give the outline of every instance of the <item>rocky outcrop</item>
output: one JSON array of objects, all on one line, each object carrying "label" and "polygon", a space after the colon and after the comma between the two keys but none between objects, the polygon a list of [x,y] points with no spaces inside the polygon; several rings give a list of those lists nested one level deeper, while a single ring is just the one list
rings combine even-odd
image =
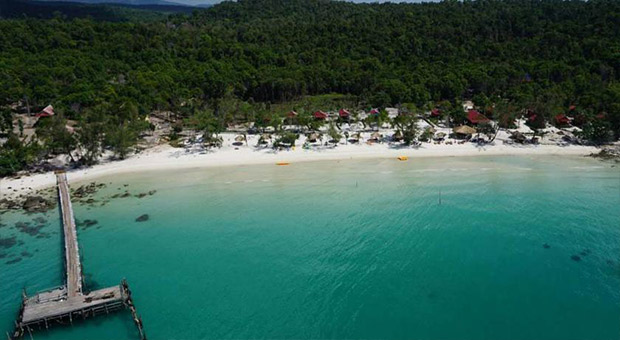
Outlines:
[{"label": "rocky outcrop", "polygon": [[611,146],[606,146],[602,148],[602,150],[598,153],[594,153],[589,156],[593,157],[608,160],[613,160],[620,161],[620,145],[609,145]]},{"label": "rocky outcrop", "polygon": [[28,212],[44,212],[49,210],[54,207],[54,202],[47,200],[40,196],[30,196],[25,199],[22,205],[23,209]]},{"label": "rocky outcrop", "polygon": [[20,203],[14,200],[13,200],[6,198],[2,198],[4,199],[0,199],[0,210],[5,209],[20,209],[21,207]]}]

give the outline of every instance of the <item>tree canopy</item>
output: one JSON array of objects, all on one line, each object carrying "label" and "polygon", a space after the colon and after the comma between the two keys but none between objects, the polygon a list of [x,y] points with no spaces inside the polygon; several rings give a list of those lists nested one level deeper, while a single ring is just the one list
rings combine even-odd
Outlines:
[{"label": "tree canopy", "polygon": [[[555,115],[567,112],[569,106],[576,106],[587,126],[612,130],[615,138],[620,137],[620,2],[612,0],[511,0],[443,1],[439,3],[380,3],[362,4],[325,0],[239,0],[225,2],[207,9],[195,10],[191,14],[177,13],[157,20],[97,21],[89,17],[68,19],[60,15],[46,20],[27,18],[0,20],[0,131],[5,130],[10,119],[5,108],[21,100],[34,108],[50,104],[63,111],[66,118],[86,122],[98,111],[112,117],[96,120],[119,128],[107,142],[118,146],[119,156],[125,156],[125,146],[135,140],[138,116],[157,110],[170,110],[191,121],[190,116],[207,110],[224,126],[228,119],[266,117],[279,105],[307,96],[334,94],[351,96],[360,107],[382,107],[407,103],[422,108],[432,103],[449,103],[449,116],[459,116],[460,100],[471,99],[490,116],[507,115],[512,118],[522,109],[535,110],[540,119],[551,121]],[[115,109],[113,103],[131,103],[131,111]],[[327,108],[309,107],[306,112]],[[499,122],[509,127],[511,119]]]}]

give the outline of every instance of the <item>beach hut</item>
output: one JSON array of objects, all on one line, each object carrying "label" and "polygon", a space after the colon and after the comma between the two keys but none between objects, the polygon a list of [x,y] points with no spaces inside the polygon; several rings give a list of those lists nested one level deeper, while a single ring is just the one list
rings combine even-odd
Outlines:
[{"label": "beach hut", "polygon": [[357,143],[359,142],[361,138],[361,134],[359,133],[355,133],[350,136],[349,141],[352,143]]},{"label": "beach hut", "polygon": [[443,132],[439,132],[435,134],[433,138],[434,140],[439,141],[445,139],[446,135],[447,134]]},{"label": "beach hut", "polygon": [[463,126],[460,126],[453,128],[453,132],[458,135],[465,136],[470,136],[478,132],[477,131],[475,128],[465,125],[461,125]]},{"label": "beach hut", "polygon": [[313,117],[318,120],[325,120],[328,116],[328,114],[320,110],[315,112],[314,111]]},{"label": "beach hut", "polygon": [[490,120],[485,116],[476,110],[472,109],[470,110],[469,110],[467,115],[467,119],[471,124],[476,125],[482,123],[488,123]]}]

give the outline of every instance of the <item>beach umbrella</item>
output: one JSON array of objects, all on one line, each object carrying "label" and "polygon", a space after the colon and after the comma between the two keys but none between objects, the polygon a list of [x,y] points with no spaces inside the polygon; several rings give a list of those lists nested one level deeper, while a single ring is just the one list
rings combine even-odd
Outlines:
[{"label": "beach umbrella", "polygon": [[453,128],[453,132],[457,134],[468,135],[472,135],[476,133],[477,132],[475,128],[465,125],[464,125],[457,127]]},{"label": "beach umbrella", "polygon": [[235,141],[238,142],[243,142],[245,141],[245,137],[241,135],[239,135],[235,137]]},{"label": "beach umbrella", "polygon": [[445,138],[446,134],[447,133],[441,132],[439,132],[435,134],[434,138],[437,139],[441,139]]}]

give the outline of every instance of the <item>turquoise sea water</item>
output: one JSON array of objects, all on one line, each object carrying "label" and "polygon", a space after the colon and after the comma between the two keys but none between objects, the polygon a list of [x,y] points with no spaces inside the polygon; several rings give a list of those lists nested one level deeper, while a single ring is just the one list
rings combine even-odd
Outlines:
[{"label": "turquoise sea water", "polygon": [[[479,157],[434,159],[343,161],[292,164],[286,167],[271,165],[145,173],[102,178],[98,181],[109,185],[95,195],[96,205],[76,205],[76,218],[98,220],[98,224],[78,231],[85,274],[91,287],[110,286],[127,277],[149,339],[521,339],[620,339],[620,167],[587,158],[549,157]],[[11,212],[1,215],[0,237],[16,236],[15,246],[0,248],[0,331],[9,331],[18,310],[22,286],[33,292],[63,283],[62,240],[57,210],[45,214],[25,215]],[[128,313],[94,319],[68,327],[34,333],[34,339],[137,339],[137,333]],[[20,232],[13,227],[17,221],[36,223],[35,217],[44,217],[43,237]],[[102,200],[127,190],[132,194],[157,190],[153,196],[117,198],[100,207]],[[141,214],[150,214],[147,222],[134,222]]]}]

